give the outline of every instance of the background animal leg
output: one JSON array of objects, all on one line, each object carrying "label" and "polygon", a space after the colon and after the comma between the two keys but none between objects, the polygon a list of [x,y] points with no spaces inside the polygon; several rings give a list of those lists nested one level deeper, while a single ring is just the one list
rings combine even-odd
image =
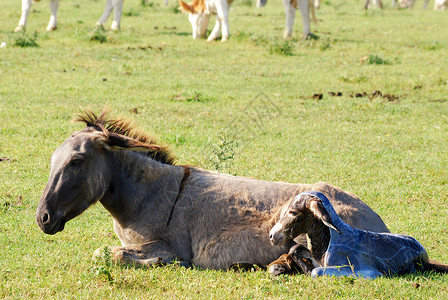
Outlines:
[{"label": "background animal leg", "polygon": [[292,7],[290,0],[283,0],[283,2],[286,18],[286,23],[284,35],[284,39],[285,38],[291,37],[294,24],[294,22],[296,10],[294,7]]},{"label": "background animal leg", "polygon": [[[140,266],[158,266],[170,264],[176,261],[181,265],[186,267],[190,266],[190,264],[177,255],[172,248],[165,243],[160,241],[149,242],[149,243],[119,247],[111,247],[111,252],[113,260],[129,265]],[[94,253],[93,257],[96,258],[101,257],[103,252],[103,248],[99,248]]]},{"label": "background animal leg", "polygon": [[52,31],[56,29],[57,27],[57,12],[59,4],[59,0],[51,0],[50,3],[50,7],[51,15],[48,26],[47,26],[46,30],[48,31]]},{"label": "background animal leg", "polygon": [[112,4],[114,9],[114,19],[111,26],[111,30],[116,31],[120,29],[120,25],[122,12],[123,0],[112,0]]},{"label": "background animal leg", "polygon": [[215,25],[211,33],[207,39],[209,42],[214,40],[218,38],[219,34],[221,31],[221,22],[219,18],[217,16]]},{"label": "background animal leg", "polygon": [[27,23],[27,19],[29,14],[32,2],[32,0],[22,0],[22,12],[21,17],[17,26],[14,31],[16,32],[20,32],[21,31],[25,28]]},{"label": "background animal leg", "polygon": [[221,41],[223,42],[227,41],[230,35],[228,20],[228,16],[229,8],[227,1],[220,1],[216,8],[217,10],[217,20],[219,19],[220,22],[222,27],[222,36]]},{"label": "background animal leg", "polygon": [[306,37],[310,36],[311,35],[310,28],[309,7],[309,5],[308,1],[310,0],[298,0],[298,5],[302,16],[303,30],[303,36]]},{"label": "background animal leg", "polygon": [[113,9],[113,7],[112,0],[107,0],[106,3],[104,11],[102,15],[98,21],[97,24],[97,26],[104,26],[104,25],[111,13]]},{"label": "background animal leg", "polygon": [[268,0],[257,0],[256,3],[256,7],[259,8],[264,7],[266,5],[267,1]]},{"label": "background animal leg", "polygon": [[370,0],[366,0],[364,4],[364,8],[366,11],[369,7]]}]

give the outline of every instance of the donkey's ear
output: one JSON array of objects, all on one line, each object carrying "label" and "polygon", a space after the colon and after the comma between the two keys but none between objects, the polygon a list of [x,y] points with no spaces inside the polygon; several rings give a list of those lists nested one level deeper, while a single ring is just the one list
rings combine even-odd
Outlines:
[{"label": "donkey's ear", "polygon": [[179,0],[180,7],[179,8],[181,11],[193,13],[195,12],[194,9],[194,7],[188,4],[181,0]]},{"label": "donkey's ear", "polygon": [[308,200],[307,206],[309,210],[313,213],[315,217],[319,219],[328,227],[340,233],[340,230],[333,223],[330,216],[327,211],[324,207],[320,199],[317,199],[313,197],[309,197]]},{"label": "donkey's ear", "polygon": [[303,212],[306,207],[306,204],[310,196],[305,194],[298,194],[294,199],[292,203],[292,208],[298,211]]},{"label": "donkey's ear", "polygon": [[114,151],[123,150],[142,151],[146,151],[151,150],[156,151],[160,150],[158,146],[152,145],[148,145],[130,138],[125,136],[114,133],[108,132],[101,134],[100,143],[102,146],[108,150]]}]

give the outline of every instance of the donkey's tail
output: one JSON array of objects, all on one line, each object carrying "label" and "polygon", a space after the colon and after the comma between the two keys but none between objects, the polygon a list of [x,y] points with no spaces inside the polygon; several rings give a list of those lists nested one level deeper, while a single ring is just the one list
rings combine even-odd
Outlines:
[{"label": "donkey's tail", "polygon": [[434,271],[437,273],[448,273],[448,265],[433,260],[429,260],[423,264],[424,271]]}]

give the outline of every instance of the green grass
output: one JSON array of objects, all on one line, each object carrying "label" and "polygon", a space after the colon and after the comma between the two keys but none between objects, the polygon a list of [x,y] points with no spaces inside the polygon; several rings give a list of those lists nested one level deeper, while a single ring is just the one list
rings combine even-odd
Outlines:
[{"label": "green grass", "polygon": [[364,11],[361,2],[327,1],[317,13],[320,22],[314,32],[319,38],[307,40],[301,39],[301,20],[298,12],[292,39],[286,42],[281,38],[285,19],[281,2],[270,1],[263,10],[236,1],[230,13],[231,38],[227,43],[194,41],[186,15],[174,13],[178,3],[143,5],[141,1],[125,2],[124,11],[133,12],[123,17],[120,32],[105,31],[92,40],[96,22],[104,7],[104,1],[81,0],[60,3],[58,31],[45,33],[49,15],[47,2],[34,3],[27,30],[40,47],[20,47],[13,44],[22,35],[12,32],[20,17],[20,1],[4,0],[0,3],[0,41],[8,44],[0,50],[0,195],[0,298],[161,298],[328,298],[427,298],[440,299],[448,297],[448,277],[425,273],[371,281],[288,276],[271,279],[266,272],[233,273],[172,267],[153,269],[126,268],[90,260],[94,250],[105,245],[119,245],[109,215],[99,204],[68,223],[64,231],[54,236],[43,235],[34,220],[34,213],[49,174],[49,157],[56,147],[80,126],[69,121],[84,106],[99,111],[108,103],[115,115],[132,117],[138,125],[172,146],[181,164],[189,164],[267,180],[310,183],[326,181],[357,194],[381,216],[392,231],[412,235],[424,245],[433,259],[448,262],[448,158],[446,145],[448,129],[448,42],[446,38],[447,15],[429,9]]}]

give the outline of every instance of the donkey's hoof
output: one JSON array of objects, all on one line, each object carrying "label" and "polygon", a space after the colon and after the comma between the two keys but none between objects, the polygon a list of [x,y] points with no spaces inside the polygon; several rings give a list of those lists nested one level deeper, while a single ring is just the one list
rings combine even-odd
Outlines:
[{"label": "donkey's hoof", "polygon": [[14,32],[23,32],[24,30],[24,26],[17,26],[14,30]]},{"label": "donkey's hoof", "polygon": [[111,248],[107,246],[102,246],[104,247],[97,248],[94,252],[92,256],[92,260],[104,260],[107,255],[111,255]]},{"label": "donkey's hoof", "polygon": [[286,266],[279,264],[273,264],[268,267],[268,273],[273,276],[277,276],[283,274],[287,274],[289,270],[286,267]]}]

